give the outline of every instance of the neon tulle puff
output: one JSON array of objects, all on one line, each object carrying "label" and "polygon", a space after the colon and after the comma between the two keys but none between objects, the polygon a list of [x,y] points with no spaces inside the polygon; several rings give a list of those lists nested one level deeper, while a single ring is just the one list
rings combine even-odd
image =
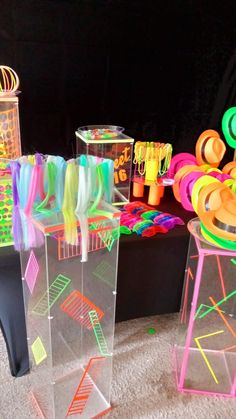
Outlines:
[{"label": "neon tulle puff", "polygon": [[78,240],[77,233],[77,220],[75,214],[76,204],[77,200],[78,182],[78,167],[74,159],[69,161],[67,167],[65,177],[64,198],[62,207],[62,211],[64,218],[65,234],[65,238],[66,242],[73,245],[77,244]]}]

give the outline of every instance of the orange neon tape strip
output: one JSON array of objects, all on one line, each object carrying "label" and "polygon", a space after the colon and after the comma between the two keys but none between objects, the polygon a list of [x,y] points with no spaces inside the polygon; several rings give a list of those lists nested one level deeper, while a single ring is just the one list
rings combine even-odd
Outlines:
[{"label": "orange neon tape strip", "polygon": [[233,336],[236,338],[236,333],[226,319],[219,308],[216,304],[217,304],[212,297],[209,297],[209,299],[218,313],[221,317],[227,327]]}]

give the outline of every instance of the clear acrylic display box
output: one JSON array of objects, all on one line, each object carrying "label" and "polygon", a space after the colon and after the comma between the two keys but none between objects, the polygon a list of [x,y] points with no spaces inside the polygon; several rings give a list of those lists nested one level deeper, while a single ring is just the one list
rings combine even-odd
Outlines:
[{"label": "clear acrylic display box", "polygon": [[110,398],[112,371],[112,361],[115,313],[117,266],[120,212],[111,206],[105,206],[110,212],[110,218],[101,217],[89,218],[88,262],[81,262],[81,235],[79,224],[77,228],[78,241],[76,245],[67,244],[64,239],[64,229],[62,213],[36,216],[31,220],[22,222],[25,237],[31,241],[25,250],[21,251],[21,262],[26,319],[28,345],[30,357],[31,369],[29,377],[31,385],[30,397],[37,412],[46,419],[60,419],[68,417],[94,418],[110,409]]},{"label": "clear acrylic display box", "polygon": [[19,114],[18,104],[19,102],[18,97],[13,93],[5,93],[0,95],[0,158],[11,159],[15,159],[21,156],[21,142],[20,137]]},{"label": "clear acrylic display box", "polygon": [[[89,125],[77,129],[76,133],[76,152],[77,156],[84,154],[98,156],[98,157],[112,159],[114,162],[114,192],[112,201],[113,205],[124,205],[130,201],[130,186],[132,171],[133,145],[134,139],[128,136],[123,133],[123,128],[114,126],[96,125]],[[113,133],[113,137],[101,138],[95,138],[90,134],[95,130],[104,130],[108,129]]]},{"label": "clear acrylic display box", "polygon": [[189,222],[190,240],[185,275],[185,280],[181,305],[180,322],[174,353],[175,358],[177,386],[178,390],[186,392],[236,397],[236,252],[231,251],[216,247],[207,242],[202,236],[199,219],[195,218]]}]

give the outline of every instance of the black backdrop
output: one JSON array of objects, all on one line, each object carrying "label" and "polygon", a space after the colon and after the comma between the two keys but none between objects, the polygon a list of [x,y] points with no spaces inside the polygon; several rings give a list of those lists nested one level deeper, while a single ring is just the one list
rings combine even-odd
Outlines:
[{"label": "black backdrop", "polygon": [[[193,152],[196,138],[206,128],[220,129],[221,116],[228,106],[235,105],[236,87],[236,30],[235,19],[236,13],[235,0],[62,0],[0,0],[0,63],[14,67],[21,79],[20,116],[23,151],[61,154],[69,157],[73,153],[75,140],[74,131],[79,125],[98,123],[110,123],[124,126],[127,133],[137,139],[170,141],[174,146],[174,153],[185,151]],[[227,161],[232,157],[232,151],[228,151]]]}]

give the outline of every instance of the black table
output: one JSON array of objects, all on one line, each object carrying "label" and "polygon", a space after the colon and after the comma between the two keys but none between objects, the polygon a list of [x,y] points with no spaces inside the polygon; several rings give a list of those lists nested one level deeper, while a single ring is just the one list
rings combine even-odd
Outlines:
[{"label": "black table", "polygon": [[[186,225],[176,227],[166,234],[159,234],[151,238],[141,238],[134,233],[130,236],[121,235],[120,242],[118,277],[118,287],[116,317],[117,322],[139,317],[179,311],[189,236]],[[20,376],[26,373],[29,368],[28,354],[26,337],[19,254],[12,247],[0,248],[0,326],[6,341],[8,351],[11,374],[15,376]],[[171,190],[167,190],[159,209],[179,216],[186,222],[195,215],[187,212],[174,200]]]},{"label": "black table", "polygon": [[[179,203],[174,198],[171,188],[167,188],[163,199],[157,209],[161,211],[168,212],[181,217],[186,224],[183,226],[177,226],[172,230],[165,234],[159,234],[150,238],[143,238],[134,233],[128,236],[122,235],[120,239],[117,298],[116,319],[117,322],[135,318],[159,314],[175,312],[179,310],[182,292],[186,259],[188,247],[189,235],[187,228],[187,222],[192,218],[196,216],[195,213],[185,211]],[[147,202],[147,196],[141,201]]]}]

